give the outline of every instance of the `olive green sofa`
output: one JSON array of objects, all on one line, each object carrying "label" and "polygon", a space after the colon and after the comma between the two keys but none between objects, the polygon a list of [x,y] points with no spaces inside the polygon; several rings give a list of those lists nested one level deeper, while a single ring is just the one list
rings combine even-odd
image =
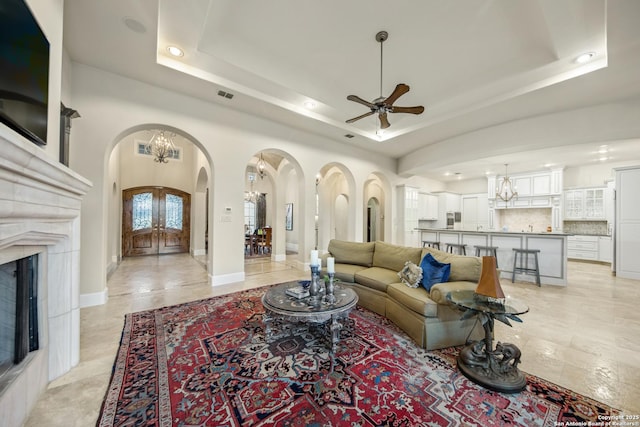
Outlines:
[{"label": "olive green sofa", "polygon": [[[323,255],[323,265],[326,265],[326,259],[330,256],[335,258],[335,274],[344,286],[350,286],[359,296],[358,304],[386,317],[407,333],[418,345],[429,350],[464,344],[467,338],[480,339],[483,335],[483,329],[473,319],[461,320],[461,312],[450,306],[446,299],[446,294],[453,290],[475,290],[480,277],[482,264],[481,259],[477,257],[456,255],[430,248],[416,248],[394,245],[379,241],[364,243],[334,240],[328,244],[328,253]],[[422,285],[412,288],[402,282],[398,274],[409,260],[419,266],[423,257],[428,251],[439,262],[452,264],[449,282],[434,284],[429,293]]]}]

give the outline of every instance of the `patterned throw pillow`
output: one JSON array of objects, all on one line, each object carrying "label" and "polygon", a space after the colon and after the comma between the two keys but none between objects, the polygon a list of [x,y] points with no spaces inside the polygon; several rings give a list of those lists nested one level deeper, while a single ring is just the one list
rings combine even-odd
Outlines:
[{"label": "patterned throw pillow", "polygon": [[422,268],[410,261],[407,261],[401,271],[397,273],[403,283],[412,288],[416,288],[420,285],[422,281],[422,277],[423,273]]}]

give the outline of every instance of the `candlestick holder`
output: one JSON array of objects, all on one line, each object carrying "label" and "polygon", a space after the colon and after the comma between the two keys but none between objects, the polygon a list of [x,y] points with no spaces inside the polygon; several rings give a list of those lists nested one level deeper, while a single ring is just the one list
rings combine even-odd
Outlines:
[{"label": "candlestick holder", "polygon": [[328,273],[328,282],[326,282],[326,291],[324,299],[325,302],[329,304],[335,304],[336,300],[336,298],[334,294],[334,288],[335,290],[334,281],[335,273]]},{"label": "candlestick holder", "polygon": [[320,273],[320,267],[317,265],[310,265],[311,273],[311,282],[309,288],[309,292],[310,296],[309,300],[311,304],[315,305],[320,302],[319,292],[320,294],[320,285],[319,281]]}]

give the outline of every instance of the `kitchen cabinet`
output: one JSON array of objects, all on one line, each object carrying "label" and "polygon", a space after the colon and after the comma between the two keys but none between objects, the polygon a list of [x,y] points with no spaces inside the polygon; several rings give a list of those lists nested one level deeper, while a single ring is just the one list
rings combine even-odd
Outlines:
[{"label": "kitchen cabinet", "polygon": [[462,208],[462,230],[477,230],[481,229],[485,230],[489,229],[489,207],[487,195],[483,193],[479,194],[470,194],[461,196]]},{"label": "kitchen cabinet", "polygon": [[547,171],[519,174],[508,176],[519,194],[507,203],[496,197],[496,192],[503,178],[502,176],[488,176],[488,196],[490,208],[500,209],[513,208],[543,208],[552,206],[555,197],[560,196],[562,192],[562,170],[551,170]]},{"label": "kitchen cabinet", "polygon": [[461,212],[461,197],[459,194],[447,192],[438,192],[434,194],[436,194],[438,198],[438,220],[435,226],[437,228],[446,228],[446,212]]},{"label": "kitchen cabinet", "polygon": [[567,240],[568,248],[568,258],[577,259],[581,259],[597,261],[599,260],[599,236],[577,235],[569,236]]},{"label": "kitchen cabinet", "polygon": [[434,195],[426,193],[419,193],[419,205],[418,220],[438,220],[438,197]]},{"label": "kitchen cabinet", "polygon": [[612,263],[613,253],[612,236],[598,236],[598,261],[605,262]]},{"label": "kitchen cabinet", "polygon": [[590,220],[594,221],[601,220],[606,220],[605,199],[605,187],[600,188],[587,188],[566,190],[564,194],[565,204],[565,220]]}]

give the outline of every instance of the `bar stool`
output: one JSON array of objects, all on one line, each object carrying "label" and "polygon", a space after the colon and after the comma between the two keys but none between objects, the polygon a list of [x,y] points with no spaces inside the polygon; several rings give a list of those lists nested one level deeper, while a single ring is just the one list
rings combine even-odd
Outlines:
[{"label": "bar stool", "polygon": [[450,253],[455,253],[453,249],[456,249],[458,254],[462,255],[466,255],[466,244],[462,244],[446,243],[446,251]]},{"label": "bar stool", "polygon": [[497,255],[497,251],[498,247],[496,246],[487,246],[475,245],[475,256],[478,256],[477,257],[481,256],[481,251],[483,251],[486,255],[495,257],[496,259],[496,269],[498,266]]},{"label": "bar stool", "polygon": [[439,250],[440,248],[440,242],[438,241],[427,241],[426,240],[422,241],[422,247],[428,247],[435,248]]},{"label": "bar stool", "polygon": [[[535,274],[536,278],[536,282],[539,287],[541,286],[539,268],[538,257],[538,253],[541,251],[537,249],[527,249],[513,248],[514,254],[514,261],[512,277],[512,284],[515,280],[516,273]],[[529,268],[529,255],[533,255],[535,264],[535,268]],[[520,262],[519,267],[517,266],[518,256],[520,254]],[[523,265],[523,260],[524,262],[524,268]]]}]

